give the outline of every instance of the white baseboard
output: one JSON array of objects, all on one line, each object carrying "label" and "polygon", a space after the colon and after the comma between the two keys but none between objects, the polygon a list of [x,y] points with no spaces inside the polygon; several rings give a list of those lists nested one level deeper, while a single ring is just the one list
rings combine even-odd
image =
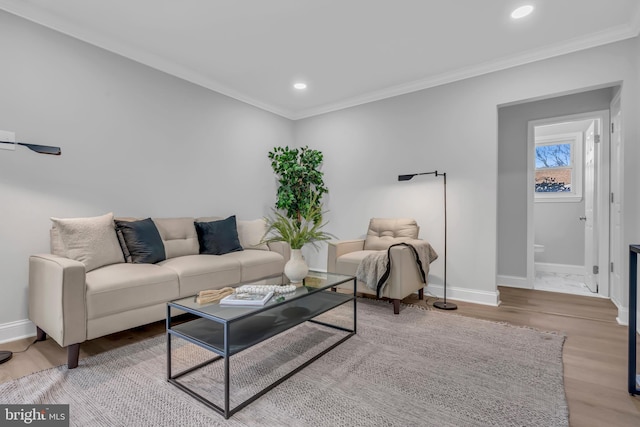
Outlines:
[{"label": "white baseboard", "polygon": [[[447,286],[447,299],[462,301],[480,304],[484,305],[497,306],[500,304],[499,291],[483,291],[465,288]],[[442,285],[438,284],[428,284],[425,291],[440,298],[444,297],[444,289]]]},{"label": "white baseboard", "polygon": [[535,271],[547,272],[554,273],[564,274],[585,275],[585,266],[575,265],[558,264],[550,263],[543,263],[535,262]]},{"label": "white baseboard", "polygon": [[24,338],[30,337],[36,335],[35,330],[35,325],[28,319],[21,320],[7,323],[0,325],[0,344]]},{"label": "white baseboard", "polygon": [[526,277],[522,277],[502,275],[497,275],[497,285],[502,286],[527,289],[532,289]]},{"label": "white baseboard", "polygon": [[629,311],[628,308],[617,305],[618,311],[618,315],[616,318],[617,323],[624,326],[628,326],[629,315]]}]

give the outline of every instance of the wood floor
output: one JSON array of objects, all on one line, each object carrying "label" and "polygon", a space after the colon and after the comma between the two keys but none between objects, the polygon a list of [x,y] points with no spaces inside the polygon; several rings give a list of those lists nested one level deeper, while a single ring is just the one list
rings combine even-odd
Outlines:
[{"label": "wood floor", "polygon": [[[459,309],[448,313],[531,327],[541,330],[565,332],[566,336],[563,353],[565,390],[569,406],[571,427],[598,427],[605,426],[640,427],[640,396],[632,397],[627,393],[627,328],[616,323],[617,309],[609,300],[591,297],[500,287],[502,305],[493,307],[455,301]],[[0,383],[48,368],[66,363],[66,351],[49,339],[35,344],[24,353],[15,353],[13,359],[0,366]],[[164,322],[158,322],[153,324],[89,341],[81,345],[81,359],[90,355],[99,353],[153,336],[164,333]],[[33,339],[27,339],[0,345],[0,349],[17,351],[26,347]],[[403,302],[429,306],[431,310],[433,300],[419,301],[411,296]]]}]

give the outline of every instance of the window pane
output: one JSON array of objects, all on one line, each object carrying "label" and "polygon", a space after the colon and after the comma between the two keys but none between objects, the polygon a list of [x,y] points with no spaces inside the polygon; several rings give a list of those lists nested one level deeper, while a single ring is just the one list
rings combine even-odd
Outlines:
[{"label": "window pane", "polygon": [[537,169],[535,175],[535,192],[555,193],[556,192],[571,192],[572,185],[571,180],[572,171],[571,168],[555,168],[553,169]]},{"label": "window pane", "polygon": [[536,154],[536,169],[544,168],[571,167],[571,146],[570,142],[565,144],[558,144],[542,145],[536,146],[535,156]]}]

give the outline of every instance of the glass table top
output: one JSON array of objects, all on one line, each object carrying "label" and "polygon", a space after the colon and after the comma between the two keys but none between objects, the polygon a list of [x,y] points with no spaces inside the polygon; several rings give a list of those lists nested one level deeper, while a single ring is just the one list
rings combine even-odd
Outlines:
[{"label": "glass table top", "polygon": [[173,307],[179,309],[184,308],[186,311],[207,317],[211,316],[223,321],[230,321],[252,315],[252,313],[271,309],[278,305],[286,304],[291,305],[295,300],[306,297],[313,293],[320,292],[353,280],[353,276],[344,275],[324,272],[310,271],[304,280],[303,285],[299,287],[293,292],[282,294],[275,294],[265,305],[259,306],[242,306],[220,305],[219,302],[212,302],[201,304],[196,301],[196,296],[192,296],[175,300],[168,303]]}]

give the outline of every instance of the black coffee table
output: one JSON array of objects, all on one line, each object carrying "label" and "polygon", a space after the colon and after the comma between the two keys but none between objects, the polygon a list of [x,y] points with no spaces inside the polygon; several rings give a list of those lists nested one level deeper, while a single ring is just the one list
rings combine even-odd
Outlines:
[{"label": "black coffee table", "polygon": [[[198,304],[193,296],[172,301],[167,304],[167,377],[168,381],[222,415],[227,419],[236,412],[255,400],[352,336],[356,333],[356,280],[353,276],[311,271],[300,288],[282,298],[274,297],[263,306],[256,307],[240,306],[223,306],[217,303]],[[230,408],[230,363],[231,357],[265,340],[275,337],[279,334],[307,321],[347,332],[345,336],[233,408]],[[220,360],[224,365],[224,407],[215,404],[180,381],[180,377]],[[178,337],[217,354],[213,358],[175,374],[172,371],[172,337]],[[351,329],[313,319],[317,316],[349,302],[353,303],[353,324]],[[197,318],[180,324],[172,321],[172,309],[192,314]],[[354,292],[349,294],[334,292],[336,286],[352,281]]]}]

